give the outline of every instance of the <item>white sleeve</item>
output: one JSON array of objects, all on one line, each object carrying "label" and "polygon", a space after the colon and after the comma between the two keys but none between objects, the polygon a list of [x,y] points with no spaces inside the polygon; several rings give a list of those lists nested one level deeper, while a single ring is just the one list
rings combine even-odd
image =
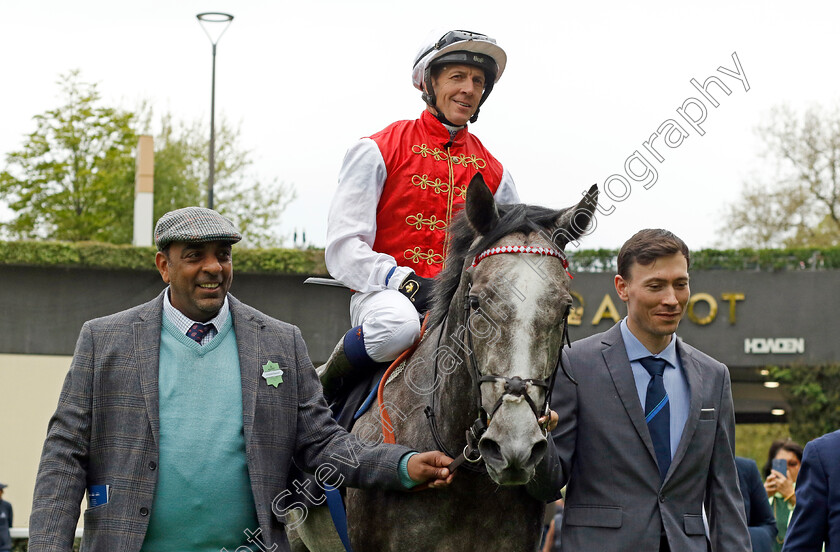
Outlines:
[{"label": "white sleeve", "polygon": [[338,177],[338,187],[329,209],[325,259],[327,268],[332,276],[354,290],[361,292],[376,291],[386,289],[386,279],[391,269],[395,268],[387,287],[396,289],[399,284],[412,270],[407,267],[398,267],[395,259],[389,255],[375,252],[372,248],[376,235],[376,223],[377,207],[387,176],[384,160],[376,143],[369,138],[363,138],[347,151]]},{"label": "white sleeve", "polygon": [[494,196],[497,203],[502,204],[510,204],[521,203],[520,199],[513,180],[507,169],[503,169],[503,174],[501,182]]}]

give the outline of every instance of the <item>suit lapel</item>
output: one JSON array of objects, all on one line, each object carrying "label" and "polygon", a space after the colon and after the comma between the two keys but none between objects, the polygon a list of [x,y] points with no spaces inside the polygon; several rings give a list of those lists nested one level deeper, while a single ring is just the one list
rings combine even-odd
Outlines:
[{"label": "suit lapel", "polygon": [[688,418],[684,427],[679,444],[672,461],[666,481],[675,470],[679,463],[685,455],[699,421],[702,402],[703,379],[701,367],[694,358],[685,348],[681,340],[677,337],[677,351],[688,383],[690,398]]},{"label": "suit lapel", "polygon": [[261,371],[255,364],[259,364],[261,356],[260,330],[262,323],[244,310],[241,302],[229,295],[230,304],[239,357],[242,389],[243,411],[243,426],[246,444],[250,443],[255,418],[256,398],[259,375]]},{"label": "suit lapel", "polygon": [[644,443],[652,458],[656,460],[655,452],[638,394],[632,370],[621,334],[620,325],[616,323],[604,336],[602,342],[605,346],[602,352],[603,357],[620,399],[629,417],[639,436]]},{"label": "suit lapel", "polygon": [[134,350],[136,351],[140,373],[141,391],[145,401],[148,419],[152,432],[155,444],[160,446],[159,423],[159,362],[163,299],[164,290],[157,298],[147,304],[147,308],[139,316],[140,320],[133,323]]}]

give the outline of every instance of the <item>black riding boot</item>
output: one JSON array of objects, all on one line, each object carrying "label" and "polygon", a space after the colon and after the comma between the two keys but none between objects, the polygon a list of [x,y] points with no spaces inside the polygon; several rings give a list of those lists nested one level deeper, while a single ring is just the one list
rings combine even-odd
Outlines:
[{"label": "black riding boot", "polygon": [[325,396],[329,402],[340,388],[344,377],[350,375],[354,371],[354,367],[346,355],[344,349],[344,344],[345,338],[343,337],[337,344],[326,363],[316,368],[317,373],[321,382]]}]

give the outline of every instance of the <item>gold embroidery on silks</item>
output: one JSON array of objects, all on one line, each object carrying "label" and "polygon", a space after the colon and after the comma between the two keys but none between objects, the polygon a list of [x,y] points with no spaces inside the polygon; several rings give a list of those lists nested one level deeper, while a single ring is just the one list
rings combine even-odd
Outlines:
[{"label": "gold embroidery on silks", "polygon": [[[447,161],[449,184],[449,192],[447,195],[447,205],[446,220],[447,224],[451,223],[453,212],[453,195],[458,194],[455,190],[456,188],[453,161],[452,156],[448,155]],[[451,237],[448,232],[444,238],[443,249],[444,253],[443,260],[444,258],[443,268],[446,268],[445,259],[448,254]],[[447,146],[447,154],[450,150]]]},{"label": "gold embroidery on silks", "polygon": [[405,219],[407,224],[414,227],[418,230],[422,230],[423,226],[427,226],[432,230],[444,230],[447,226],[447,222],[439,219],[434,215],[427,219],[423,219],[422,213],[418,213],[415,215],[410,215]]},{"label": "gold embroidery on silks", "polygon": [[423,175],[413,175],[411,180],[413,185],[418,186],[420,189],[425,190],[430,187],[437,194],[449,192],[449,184],[437,178],[432,180],[425,174]]},{"label": "gold embroidery on silks", "polygon": [[[437,161],[446,161],[448,170],[448,183],[438,178],[431,180],[427,174],[419,175],[413,175],[411,179],[412,184],[423,190],[430,188],[437,194],[446,193],[447,197],[445,219],[438,221],[434,215],[429,219],[423,219],[421,213],[406,218],[406,223],[418,229],[422,229],[427,224],[432,230],[445,229],[448,225],[453,215],[454,199],[457,197],[466,200],[467,186],[459,186],[455,184],[454,165],[460,165],[466,168],[470,167],[476,170],[487,168],[487,161],[473,154],[469,155],[463,153],[451,156],[449,147],[444,151],[437,147],[433,148],[424,143],[411,146],[411,151],[425,158],[430,156]],[[404,252],[404,257],[413,262],[425,261],[429,264],[445,264],[445,256],[430,250],[424,253],[419,247]],[[450,236],[444,238],[444,252],[448,251]],[[442,226],[438,227],[439,222]]]},{"label": "gold embroidery on silks", "polygon": [[452,163],[466,167],[472,166],[476,170],[484,169],[487,165],[486,161],[474,154],[468,155],[464,153],[452,156],[437,147],[431,149],[426,143],[412,146],[412,152],[425,158],[431,155],[434,160],[441,161],[451,160]]},{"label": "gold embroidery on silks", "polygon": [[444,160],[448,160],[448,154],[438,148],[431,149],[425,144],[421,144],[419,145],[415,145],[411,147],[413,153],[418,154],[425,158],[431,155],[436,161]]},{"label": "gold embroidery on silks", "polygon": [[482,169],[486,167],[486,161],[474,155],[467,156],[466,154],[461,154],[453,157],[451,159],[454,164],[458,164],[464,166],[472,165],[476,169]]},{"label": "gold embroidery on silks", "polygon": [[421,261],[425,261],[428,265],[443,263],[444,257],[436,252],[432,249],[429,249],[424,253],[418,245],[412,249],[408,249],[404,251],[404,257],[408,260],[415,263],[420,264]]}]

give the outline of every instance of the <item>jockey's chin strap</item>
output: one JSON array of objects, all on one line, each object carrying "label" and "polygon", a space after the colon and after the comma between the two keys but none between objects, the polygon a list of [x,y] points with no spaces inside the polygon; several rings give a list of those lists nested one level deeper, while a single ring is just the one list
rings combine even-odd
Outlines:
[{"label": "jockey's chin strap", "polygon": [[[466,444],[463,450],[448,467],[451,472],[462,466],[473,471],[483,471],[483,467],[478,465],[482,458],[478,445],[480,440],[489,427],[490,420],[503,403],[505,395],[524,398],[537,419],[550,413],[550,400],[558,369],[561,368],[565,376],[577,386],[577,383],[568,371],[562,360],[562,348],[564,343],[570,344],[568,332],[568,306],[563,317],[563,331],[557,363],[549,376],[542,380],[530,378],[525,379],[515,376],[511,378],[495,375],[481,375],[475,357],[470,320],[474,311],[480,310],[478,298],[471,295],[471,282],[464,293],[465,327],[462,343],[468,370],[473,383],[473,392],[476,403],[477,417],[466,433]],[[503,246],[489,249],[476,256],[471,268],[477,266],[479,262],[488,256],[507,253],[528,253],[553,256],[560,259],[568,275],[568,262],[563,252],[550,248],[526,246]],[[504,383],[504,391],[493,406],[489,414],[482,404],[481,383]],[[431,432],[436,445],[446,454],[452,458],[451,452],[447,451],[439,436],[434,417],[434,391],[430,396],[430,404],[424,410],[430,425]],[[540,387],[545,390],[545,399],[541,409],[537,407],[527,392],[529,385]],[[435,356],[433,381],[437,380],[438,364],[438,355]],[[438,337],[438,348],[443,334],[443,328]],[[445,328],[445,319],[440,327]]]}]

